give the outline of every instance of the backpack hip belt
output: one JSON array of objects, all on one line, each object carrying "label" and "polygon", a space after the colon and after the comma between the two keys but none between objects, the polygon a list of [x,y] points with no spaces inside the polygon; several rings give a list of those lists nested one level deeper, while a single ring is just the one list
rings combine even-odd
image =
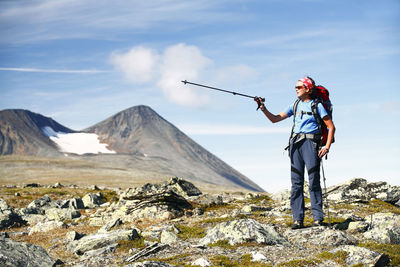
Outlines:
[{"label": "backpack hip belt", "polygon": [[289,141],[289,145],[285,148],[286,151],[290,146],[291,145],[293,145],[305,139],[309,139],[309,140],[313,141],[315,148],[318,149],[321,143],[322,137],[322,135],[318,133],[310,134],[312,133],[292,133]]}]

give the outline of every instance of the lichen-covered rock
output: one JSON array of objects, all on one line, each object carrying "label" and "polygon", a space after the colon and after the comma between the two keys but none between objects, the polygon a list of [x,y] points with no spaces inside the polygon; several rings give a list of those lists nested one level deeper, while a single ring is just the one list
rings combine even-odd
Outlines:
[{"label": "lichen-covered rock", "polygon": [[31,235],[31,234],[39,232],[48,232],[48,231],[60,228],[67,228],[67,225],[64,223],[60,221],[49,221],[45,222],[40,222],[30,228],[29,234]]},{"label": "lichen-covered rock", "polygon": [[395,203],[400,200],[400,186],[391,186],[385,182],[374,182],[368,183],[368,181],[362,178],[355,178],[347,182],[331,187],[327,190],[328,198],[329,200],[340,201],[368,201],[375,198],[387,202],[391,203]]},{"label": "lichen-covered rock", "polygon": [[85,208],[94,208],[100,206],[102,203],[103,205],[103,196],[101,192],[97,193],[98,194],[90,193],[86,194],[82,199],[83,204]]},{"label": "lichen-covered rock", "polygon": [[184,215],[184,210],[192,208],[191,204],[182,196],[178,194],[172,189],[166,186],[162,186],[157,184],[147,184],[138,188],[130,188],[120,195],[119,208],[114,214],[113,217],[119,217],[126,221],[131,221],[140,218],[152,218],[171,219]]},{"label": "lichen-covered rock", "polygon": [[41,210],[49,208],[57,208],[58,206],[55,202],[51,200],[51,199],[48,195],[44,195],[44,196],[31,202],[28,206],[27,208],[30,209],[37,209]]},{"label": "lichen-covered rock", "polygon": [[200,240],[200,244],[205,245],[217,242],[218,241],[224,240],[228,241],[231,245],[248,242],[254,242],[260,244],[274,245],[279,244],[286,244],[287,242],[274,228],[273,226],[267,225],[262,224],[255,220],[251,219],[239,219],[221,223],[213,228],[208,230],[206,236]]},{"label": "lichen-covered rock", "polygon": [[364,237],[370,239],[383,243],[400,244],[400,215],[389,213],[376,213],[372,215],[371,229],[363,234]]},{"label": "lichen-covered rock", "polygon": [[160,241],[162,244],[166,244],[170,245],[174,243],[178,242],[179,239],[177,235],[169,231],[162,231]]},{"label": "lichen-covered rock", "polygon": [[176,177],[172,177],[174,178],[167,179],[169,180],[162,184],[162,186],[167,187],[173,189],[176,193],[181,195],[185,197],[196,196],[201,195],[202,193],[195,185],[183,179]]},{"label": "lichen-covered rock", "polygon": [[370,224],[364,221],[358,221],[354,222],[349,222],[348,229],[346,230],[359,232],[361,233],[367,231],[368,227],[369,229]]},{"label": "lichen-covered rock", "polygon": [[339,251],[344,251],[348,253],[346,260],[346,266],[351,266],[359,264],[363,266],[385,266],[389,263],[389,259],[386,255],[370,250],[366,248],[359,247],[346,245],[347,246],[342,246],[337,248],[330,251],[331,253],[335,253]]},{"label": "lichen-covered rock", "polygon": [[23,242],[17,242],[9,238],[0,238],[0,266],[35,266],[42,266],[44,267],[49,266],[53,266],[56,261],[51,258],[43,248],[37,245],[32,244]]},{"label": "lichen-covered rock", "polygon": [[55,208],[51,208],[46,210],[46,216],[48,219],[49,220],[55,220],[60,221],[69,220],[73,219],[78,218],[81,216],[80,212],[74,209],[65,209]]},{"label": "lichen-covered rock", "polygon": [[72,242],[68,245],[68,249],[74,253],[78,255],[83,255],[85,252],[109,246],[122,240],[133,240],[140,237],[138,233],[135,229],[128,229],[130,230],[123,229],[118,230],[113,230],[115,231],[97,233],[85,236],[78,240]]},{"label": "lichen-covered rock", "polygon": [[150,261],[145,261],[143,262],[139,262],[131,264],[126,265],[123,267],[176,267],[176,265],[172,265],[167,263],[162,262]]},{"label": "lichen-covered rock", "polygon": [[357,241],[349,235],[346,234],[341,231],[337,230],[330,229],[326,227],[313,227],[311,228],[307,228],[295,230],[289,230],[285,231],[283,235],[291,242],[300,245],[310,244],[315,245],[339,246],[340,245],[353,245]]},{"label": "lichen-covered rock", "polygon": [[85,207],[84,202],[83,204],[82,198],[71,198],[73,199],[68,199],[63,201],[59,204],[60,206],[60,208],[79,209],[84,209]]},{"label": "lichen-covered rock", "polygon": [[0,199],[0,230],[11,227],[16,226],[24,225],[26,223],[21,217],[21,216],[16,213],[13,208],[9,207],[7,203],[2,199]]}]

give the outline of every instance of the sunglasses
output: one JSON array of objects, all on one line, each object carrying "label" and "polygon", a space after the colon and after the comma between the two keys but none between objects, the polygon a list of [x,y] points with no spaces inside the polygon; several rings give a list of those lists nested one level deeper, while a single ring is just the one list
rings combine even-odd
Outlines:
[{"label": "sunglasses", "polygon": [[295,86],[295,89],[302,89],[304,87],[302,86]]}]

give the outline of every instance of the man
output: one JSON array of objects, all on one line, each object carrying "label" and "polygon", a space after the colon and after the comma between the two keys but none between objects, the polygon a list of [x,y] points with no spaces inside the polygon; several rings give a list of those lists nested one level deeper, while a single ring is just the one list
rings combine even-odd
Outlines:
[{"label": "man", "polygon": [[267,118],[273,123],[281,121],[293,115],[295,116],[293,134],[289,143],[289,154],[291,161],[291,206],[293,217],[293,221],[292,229],[298,229],[303,228],[304,214],[304,168],[307,168],[309,179],[309,187],[311,203],[311,208],[314,221],[312,226],[319,226],[323,225],[322,196],[322,191],[320,183],[320,159],[329,152],[334,137],[335,127],[327,112],[320,102],[317,106],[318,113],[329,130],[326,144],[321,149],[320,142],[315,138],[319,133],[318,123],[313,115],[311,106],[314,101],[316,101],[312,95],[314,87],[314,83],[311,78],[306,77],[297,81],[295,89],[297,96],[300,100],[296,109],[296,114],[294,114],[294,104],[290,105],[286,110],[276,115],[271,113],[264,105],[259,97],[255,98],[261,109]]}]

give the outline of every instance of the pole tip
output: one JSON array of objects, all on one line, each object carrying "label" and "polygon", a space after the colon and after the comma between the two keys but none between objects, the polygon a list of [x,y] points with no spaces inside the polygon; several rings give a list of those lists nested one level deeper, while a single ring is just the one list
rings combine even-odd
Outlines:
[{"label": "pole tip", "polygon": [[185,81],[180,81],[182,82],[186,85],[187,84],[187,80],[183,80]]}]

